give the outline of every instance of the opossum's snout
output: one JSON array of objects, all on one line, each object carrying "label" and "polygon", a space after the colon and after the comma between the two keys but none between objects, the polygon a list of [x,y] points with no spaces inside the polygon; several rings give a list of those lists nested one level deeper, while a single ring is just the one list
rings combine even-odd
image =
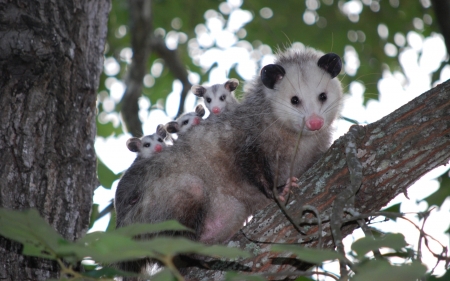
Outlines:
[{"label": "opossum's snout", "polygon": [[212,113],[216,114],[216,115],[220,113],[220,108],[216,106],[217,107],[213,107],[212,109]]},{"label": "opossum's snout", "polygon": [[199,117],[195,117],[193,120],[193,125],[197,125],[200,124],[200,118]]},{"label": "opossum's snout", "polygon": [[162,145],[158,144],[156,144],[154,150],[156,152],[161,152],[163,148]]},{"label": "opossum's snout", "polygon": [[311,131],[315,131],[321,129],[324,123],[324,122],[323,118],[315,114],[311,115],[306,121],[306,127]]}]

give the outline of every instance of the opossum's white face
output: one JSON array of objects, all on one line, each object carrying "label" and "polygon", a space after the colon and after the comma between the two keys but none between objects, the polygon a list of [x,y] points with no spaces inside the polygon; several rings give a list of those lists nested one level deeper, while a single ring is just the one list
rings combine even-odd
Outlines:
[{"label": "opossum's white face", "polygon": [[[302,129],[304,134],[312,134],[328,127],[336,118],[341,108],[342,96],[341,85],[337,78],[333,78],[329,72],[318,66],[318,61],[313,58],[296,63],[295,61],[282,65],[284,73],[279,74],[277,80],[273,85],[273,89],[269,88],[265,90],[266,98],[272,100],[272,106],[274,114],[278,121],[288,128],[298,132]],[[339,65],[339,69],[335,75],[341,70]]]},{"label": "opossum's white face", "polygon": [[192,113],[188,113],[180,117],[177,121],[177,122],[179,126],[179,133],[183,133],[189,130],[191,127],[199,124],[202,118],[195,113],[193,111]]},{"label": "opossum's white face", "polygon": [[204,99],[205,104],[208,109],[212,114],[217,115],[224,111],[228,103],[232,103],[234,98],[231,92],[226,89],[223,85],[214,85],[214,86],[207,89],[203,97]]},{"label": "opossum's white face", "polygon": [[142,147],[138,154],[141,157],[147,158],[152,156],[154,154],[162,151],[165,146],[166,148],[166,146],[162,137],[156,134],[146,136],[142,138]]},{"label": "opossum's white face", "polygon": [[196,109],[195,107],[195,112],[186,113],[179,117],[176,121],[172,121],[166,124],[165,129],[170,133],[183,133],[187,131],[193,126],[198,125],[201,121],[205,113],[204,107],[201,105],[197,105]]},{"label": "opossum's white face", "polygon": [[137,138],[132,138],[127,141],[127,146],[129,150],[133,152],[137,152],[138,157],[145,158],[150,158],[154,154],[162,151],[166,146],[163,137],[156,133],[154,134],[145,136],[141,139]]},{"label": "opossum's white face", "polygon": [[194,85],[191,90],[196,96],[204,98],[205,104],[208,109],[212,114],[217,115],[221,113],[227,109],[227,105],[232,104],[238,103],[232,93],[237,87],[239,84],[239,80],[232,78],[223,84],[216,84],[210,87],[206,88],[202,86],[198,85]]}]

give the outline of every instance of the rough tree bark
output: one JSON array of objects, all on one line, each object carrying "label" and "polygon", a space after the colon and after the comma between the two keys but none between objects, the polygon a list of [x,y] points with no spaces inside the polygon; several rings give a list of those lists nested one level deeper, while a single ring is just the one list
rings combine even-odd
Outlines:
[{"label": "rough tree bark", "polygon": [[[363,167],[363,180],[355,199],[355,207],[360,214],[378,211],[397,195],[403,192],[423,175],[434,168],[448,163],[450,159],[450,80],[449,80],[415,99],[377,122],[364,126],[354,126],[347,135],[351,134],[355,137],[357,145],[357,156]],[[305,237],[318,232],[317,225],[304,228],[306,235],[299,233],[288,220],[277,204],[274,203],[255,215],[251,222],[232,238],[228,245],[245,249],[253,253],[254,257],[236,263],[232,266],[213,261],[210,266],[218,270],[190,270],[188,280],[221,280],[223,276],[222,268],[255,272],[275,273],[305,269],[307,265],[292,261],[292,257],[282,253],[270,253],[270,245],[274,243],[284,243],[299,244],[309,247],[316,247],[318,243],[317,235],[313,238]],[[345,155],[346,137],[344,136],[334,142],[332,146],[315,165],[299,178],[299,188],[294,190],[287,208],[290,215],[297,219],[301,217],[302,205],[312,205],[319,211],[322,218],[330,218],[334,200],[345,189],[351,184]],[[330,225],[327,221],[323,226],[322,238],[323,248],[335,248],[330,231]],[[344,236],[350,234],[357,226],[356,222],[342,229]]]},{"label": "rough tree bark", "polygon": [[[67,239],[74,240],[84,235],[88,227],[93,191],[98,186],[96,176],[96,157],[94,148],[97,87],[103,64],[103,56],[110,0],[82,0],[60,1],[41,0],[29,1],[10,1],[0,0],[0,203],[0,207],[18,210],[37,207],[42,217]],[[42,280],[58,277],[58,268],[55,263],[45,260],[21,256],[21,245],[0,237],[0,280]]]}]

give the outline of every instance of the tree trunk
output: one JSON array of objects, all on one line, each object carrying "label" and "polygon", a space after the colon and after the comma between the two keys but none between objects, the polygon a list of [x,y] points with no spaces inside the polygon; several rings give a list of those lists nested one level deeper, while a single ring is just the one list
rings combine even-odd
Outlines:
[{"label": "tree trunk", "polygon": [[[84,235],[88,227],[93,191],[98,185],[96,175],[96,155],[94,149],[97,86],[103,65],[103,56],[110,0],[90,0],[54,1],[46,0],[24,1],[10,1],[0,0],[0,179],[0,207],[19,210],[37,207],[42,217],[67,239],[74,240]],[[51,261],[21,256],[21,245],[0,237],[0,280],[42,280],[58,277],[58,267]]]},{"label": "tree trunk", "polygon": [[[415,99],[377,122],[364,126],[353,126],[346,135],[338,139],[316,164],[299,178],[299,188],[292,191],[287,210],[291,217],[297,220],[302,217],[302,206],[309,205],[317,209],[323,221],[322,248],[335,248],[329,221],[332,216],[333,204],[340,193],[350,186],[350,176],[345,153],[349,135],[355,138],[357,158],[362,165],[362,183],[356,195],[354,206],[358,213],[363,214],[378,211],[397,195],[403,192],[423,175],[438,166],[447,164],[450,159],[450,80],[449,80]],[[276,273],[309,268],[308,264],[302,264],[285,253],[270,253],[270,244],[281,243],[300,244],[307,247],[318,247],[318,226],[311,224],[303,229],[306,235],[299,233],[278,206],[274,203],[252,217],[252,221],[231,239],[228,244],[250,251],[255,256],[239,262],[239,266],[213,261],[210,266],[214,269],[241,270],[252,272]],[[196,270],[189,271],[188,280],[223,280],[223,272],[210,270]],[[356,222],[342,228],[343,236],[349,235],[357,226]],[[286,280],[285,276],[276,280]],[[307,236],[315,233],[315,237]]]}]

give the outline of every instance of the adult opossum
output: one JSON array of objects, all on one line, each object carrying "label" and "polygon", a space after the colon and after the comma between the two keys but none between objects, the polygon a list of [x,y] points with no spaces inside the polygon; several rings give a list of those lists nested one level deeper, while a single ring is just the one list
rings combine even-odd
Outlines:
[{"label": "adult opossum", "polygon": [[[275,184],[281,186],[282,200],[287,191],[283,184],[292,176],[300,176],[320,154],[327,150],[331,143],[331,123],[337,118],[342,102],[342,93],[340,81],[334,78],[339,74],[342,65],[340,57],[334,53],[323,54],[308,47],[304,50],[290,49],[277,55],[276,63],[263,67],[260,77],[254,79],[242,102],[233,109],[217,116],[214,121],[206,120],[185,133],[175,144],[150,158],[134,162],[124,175],[117,188],[115,200],[117,215],[117,227],[138,223],[151,223],[174,219],[195,230],[189,237],[208,244],[225,242],[239,230],[248,216],[270,203],[273,197],[272,189]],[[297,154],[295,150],[297,139],[301,132],[301,138]],[[293,175],[289,175],[293,164]]]},{"label": "adult opossum", "polygon": [[204,87],[200,85],[196,85],[192,86],[191,91],[197,96],[203,98],[206,106],[210,112],[212,116],[217,115],[227,110],[231,110],[239,103],[235,97],[232,92],[236,89],[239,84],[239,80],[232,78],[223,84],[216,84],[209,87]]}]

